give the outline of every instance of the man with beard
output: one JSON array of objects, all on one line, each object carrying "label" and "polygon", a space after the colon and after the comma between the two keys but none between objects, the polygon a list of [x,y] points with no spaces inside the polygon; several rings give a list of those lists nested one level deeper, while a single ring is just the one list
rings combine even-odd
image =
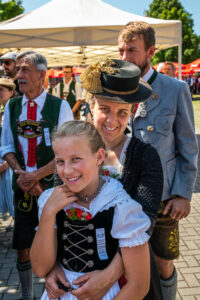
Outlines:
[{"label": "man with beard", "polygon": [[9,52],[0,57],[1,64],[4,70],[4,76],[13,80],[13,81],[16,86],[16,90],[15,88],[16,95],[22,95],[19,89],[18,83],[16,77],[16,59],[17,53],[15,52]]},{"label": "man with beard", "polygon": [[197,142],[195,134],[192,101],[191,96],[187,87],[186,83],[174,79],[157,72],[151,68],[151,58],[155,52],[155,33],[153,28],[148,24],[144,22],[130,22],[120,31],[119,38],[119,53],[120,59],[135,63],[141,70],[141,77],[151,85],[153,92],[151,97],[144,103],[140,103],[134,117],[134,132],[135,136],[143,141],[152,145],[156,148],[160,156],[163,168],[164,182],[164,186],[162,200],[162,206],[158,216],[150,242],[154,253],[157,266],[159,272],[162,291],[164,300],[175,300],[177,283],[177,275],[173,262],[179,255],[179,237],[178,224],[179,220],[186,217],[190,212],[190,202],[197,171],[197,161],[198,151]]},{"label": "man with beard", "polygon": [[22,96],[11,99],[5,106],[3,127],[2,134],[2,142],[1,155],[8,163],[14,173],[12,182],[14,194],[15,220],[13,238],[13,248],[17,250],[17,268],[22,288],[22,295],[23,300],[33,300],[32,277],[32,273],[31,264],[29,258],[29,252],[35,233],[35,228],[38,224],[38,220],[37,197],[45,190],[53,186],[53,176],[55,165],[53,152],[51,142],[51,135],[54,128],[61,125],[63,122],[74,119],[68,103],[60,98],[47,94],[43,86],[47,68],[47,62],[44,56],[33,51],[26,51],[19,54],[16,59],[16,66],[17,78]]}]

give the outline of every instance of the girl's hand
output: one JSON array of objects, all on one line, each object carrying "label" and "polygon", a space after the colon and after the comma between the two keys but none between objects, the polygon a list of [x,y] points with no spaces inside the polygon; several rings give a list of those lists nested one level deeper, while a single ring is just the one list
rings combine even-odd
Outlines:
[{"label": "girl's hand", "polygon": [[64,184],[56,187],[55,187],[53,192],[46,203],[44,207],[45,211],[47,211],[50,213],[57,214],[57,212],[64,208],[66,206],[73,202],[77,201],[78,198],[77,198],[73,192],[71,192],[67,186],[67,185]]}]

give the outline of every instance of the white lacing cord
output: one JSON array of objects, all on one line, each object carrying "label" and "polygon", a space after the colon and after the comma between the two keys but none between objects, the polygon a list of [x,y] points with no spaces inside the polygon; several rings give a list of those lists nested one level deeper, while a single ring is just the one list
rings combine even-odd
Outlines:
[{"label": "white lacing cord", "polygon": [[[87,250],[79,246],[79,244],[83,242],[88,240],[86,236],[80,232],[88,228],[88,225],[72,225],[68,223],[68,227],[73,231],[68,234],[66,234],[66,236],[65,240],[72,244],[65,250],[70,253],[73,257],[71,259],[67,259],[65,263],[69,270],[74,271],[69,265],[69,263],[75,259],[79,259],[78,260],[83,262],[84,264],[83,268],[80,270],[78,271],[80,272],[84,271],[86,269],[87,265],[87,261],[86,261],[80,257],[86,254],[87,254]],[[75,244],[71,242],[70,238],[73,234],[77,234],[82,238],[79,242]],[[82,251],[83,252],[79,254],[81,255],[76,255],[73,251],[69,250],[73,247],[75,247]],[[78,227],[78,229],[74,229],[77,227]]]}]

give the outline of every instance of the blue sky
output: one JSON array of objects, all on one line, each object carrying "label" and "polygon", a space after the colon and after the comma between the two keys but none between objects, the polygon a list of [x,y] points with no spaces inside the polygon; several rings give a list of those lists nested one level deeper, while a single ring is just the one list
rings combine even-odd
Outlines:
[{"label": "blue sky", "polygon": [[[148,9],[149,9],[149,4],[151,4],[153,0],[102,0],[105,2],[111,5],[126,11],[139,15],[144,15],[144,11]],[[200,35],[200,0],[180,0],[183,6],[186,11],[192,14],[192,17],[194,21],[194,30],[196,34]],[[45,4],[52,0],[22,0],[22,4],[25,9],[26,12],[31,11]]]}]

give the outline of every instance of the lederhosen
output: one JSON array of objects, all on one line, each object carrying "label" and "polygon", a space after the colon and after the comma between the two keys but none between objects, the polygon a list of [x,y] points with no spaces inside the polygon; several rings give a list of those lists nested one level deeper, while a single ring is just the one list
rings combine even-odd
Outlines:
[{"label": "lederhosen", "polygon": [[[20,189],[16,183],[17,177],[14,172],[12,180],[12,185],[14,193],[15,220],[13,238],[13,248],[15,249],[22,250],[31,247],[35,232],[34,228],[38,225],[38,218],[37,197],[29,195]],[[38,169],[49,163],[54,157],[54,155],[51,144],[46,142],[44,131],[47,129],[50,137],[54,128],[57,127],[61,103],[62,100],[47,94],[47,96],[41,113],[42,117],[39,122],[33,121],[32,129],[33,127],[37,136],[42,135],[42,140],[40,144],[36,146],[36,164]],[[28,122],[24,121],[20,122],[19,117],[22,111],[22,96],[15,98],[9,101],[10,119],[11,129],[13,134],[14,144],[16,153],[16,157],[21,167],[25,170],[25,164],[23,154],[20,148],[20,145],[18,139],[18,135],[23,135],[25,131]],[[53,176],[51,174],[45,178],[41,179],[40,183],[43,190],[53,187]]]},{"label": "lederhosen", "polygon": [[107,267],[117,252],[118,246],[118,241],[112,237],[110,233],[112,228],[114,211],[114,206],[106,210],[97,213],[92,219],[86,221],[72,220],[68,218],[63,209],[58,213],[56,217],[58,248],[58,258],[63,267],[68,270],[76,272],[88,272],[96,270],[101,270]]}]

